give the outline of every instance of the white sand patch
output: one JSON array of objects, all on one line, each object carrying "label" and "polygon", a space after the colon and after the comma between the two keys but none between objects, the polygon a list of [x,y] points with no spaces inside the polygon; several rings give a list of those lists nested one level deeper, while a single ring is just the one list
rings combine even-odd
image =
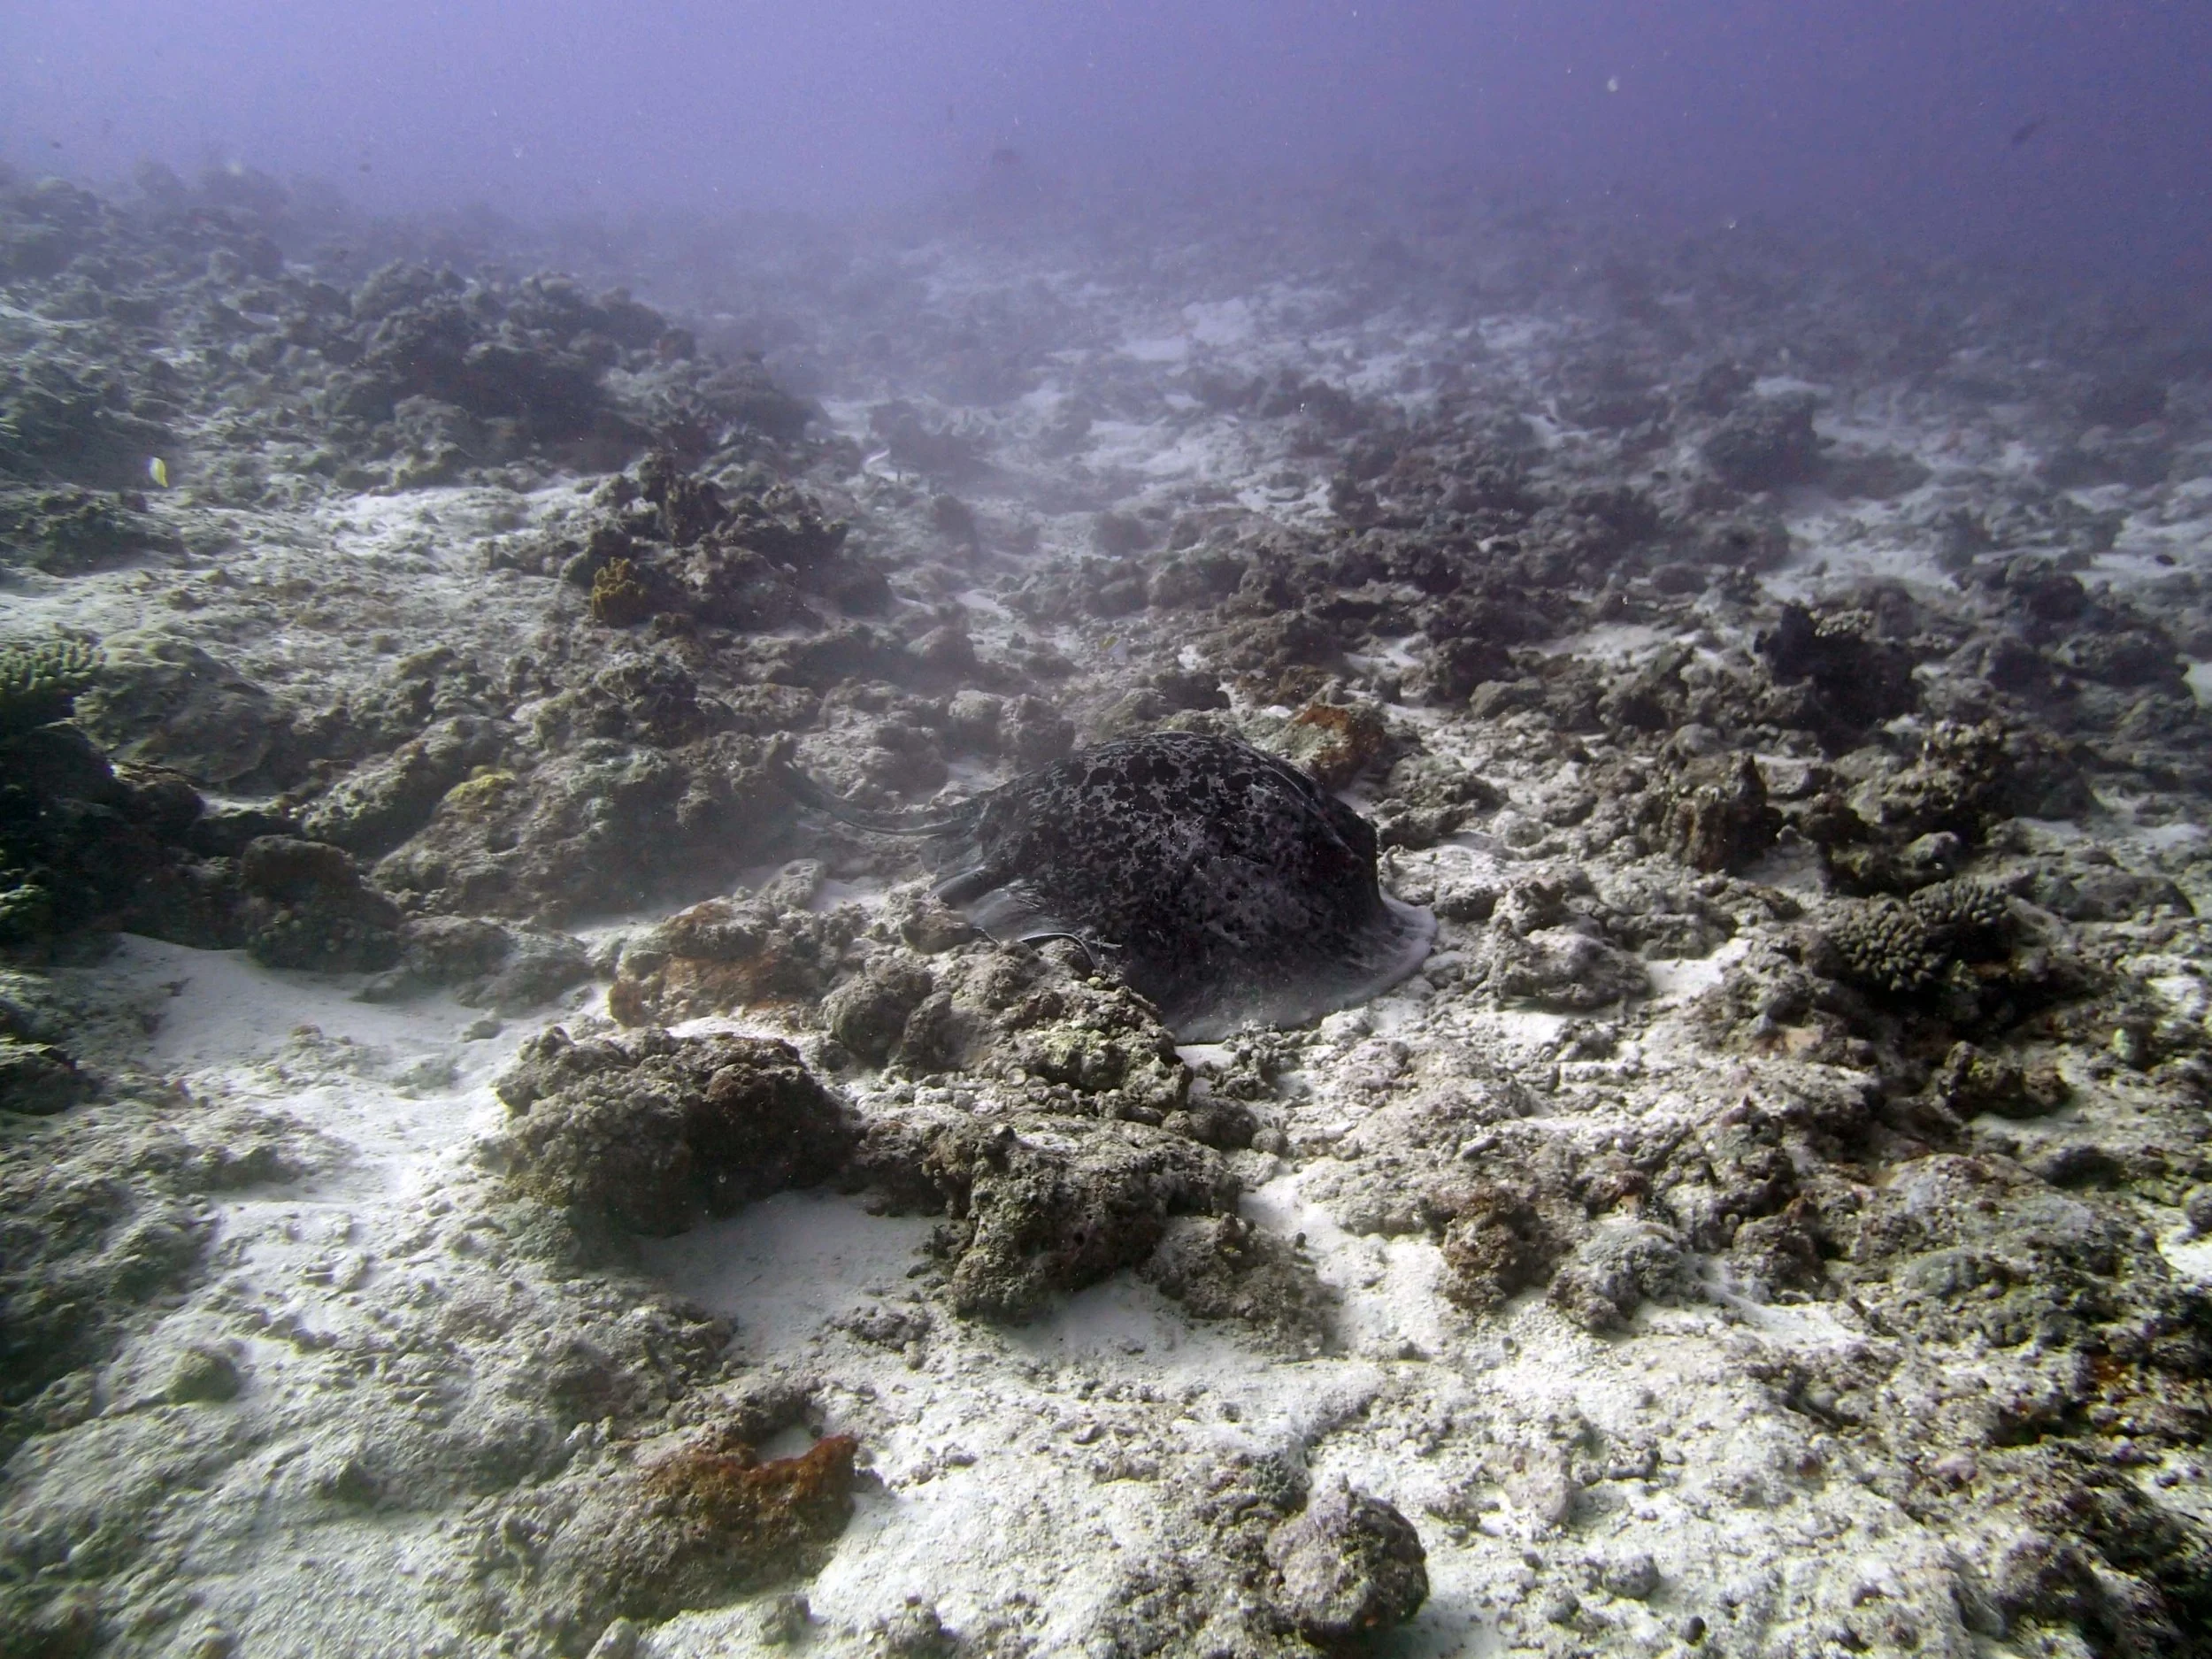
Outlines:
[{"label": "white sand patch", "polygon": [[1546,346],[1557,335],[1557,326],[1542,319],[1530,316],[1497,315],[1482,318],[1479,324],[1481,342],[1487,350],[1503,355],[1530,354]]},{"label": "white sand patch", "polygon": [[1732,964],[1741,959],[1750,949],[1747,941],[1732,938],[1702,958],[1655,958],[1645,961],[1657,1004],[1686,1001],[1719,986]]},{"label": "white sand patch", "polygon": [[109,964],[120,985],[163,996],[142,1058],[209,1096],[280,1107],[289,1117],[353,1147],[365,1161],[348,1179],[349,1202],[376,1203],[380,1194],[405,1182],[412,1164],[453,1148],[498,1120],[488,1082],[511,1058],[522,1033],[488,1021],[495,1034],[471,1041],[463,1034],[487,1017],[438,995],[400,1004],[372,1004],[353,999],[360,978],[281,972],[260,967],[241,952],[211,952],[126,935]]},{"label": "white sand patch", "polygon": [[2134,838],[2143,845],[2157,851],[2170,852],[2193,847],[2206,840],[2208,833],[2205,825],[2186,821],[2147,826],[2137,832]]},{"label": "white sand patch", "polygon": [[1207,346],[1225,347],[1242,345],[1252,340],[1255,333],[1255,308],[1251,300],[1240,296],[1215,302],[1194,302],[1183,307],[1190,339]]},{"label": "white sand patch", "polygon": [[856,1201],[785,1193],[750,1206],[736,1217],[703,1225],[672,1239],[649,1241],[641,1248],[645,1265],[677,1292],[732,1318],[738,1325],[737,1351],[755,1360],[794,1347],[808,1333],[866,1303],[901,1294],[931,1225],[926,1220],[869,1217]]},{"label": "white sand patch", "polygon": [[[897,1418],[865,1448],[881,1484],[861,1505],[828,1566],[807,1587],[810,1606],[826,1630],[863,1630],[919,1596],[956,1627],[1018,1592],[1033,1600],[1046,1635],[1072,1640],[1094,1620],[1124,1563],[1156,1544],[1156,1454],[1118,1428],[1114,1401],[1181,1402],[1170,1430],[1186,1447],[1266,1449],[1301,1442],[1355,1415],[1381,1380],[1373,1365],[1350,1358],[1283,1363],[1221,1330],[1194,1324],[1152,1289],[1124,1274],[1072,1295],[1019,1330],[937,1325],[926,1357],[841,1349],[840,1388],[865,1388]],[[672,1288],[736,1322],[736,1353],[752,1360],[805,1356],[841,1323],[887,1309],[927,1310],[907,1279],[932,1223],[869,1216],[851,1199],[785,1194],[683,1236],[646,1246],[647,1263]],[[718,1653],[752,1628],[749,1609],[679,1618],[656,1635],[657,1655]],[[1394,1299],[1410,1317],[1435,1298],[1411,1283]],[[1274,1221],[1269,1199],[1253,1197],[1255,1218]]]},{"label": "white sand patch", "polygon": [[2159,1253],[2177,1276],[2200,1284],[2212,1284],[2212,1238],[2198,1234],[2185,1225],[2160,1235],[2158,1241]]},{"label": "white sand patch", "polygon": [[1124,342],[1121,349],[1124,355],[1141,363],[1153,364],[1179,363],[1187,359],[1191,346],[1191,335],[1186,334],[1132,339]]},{"label": "white sand patch", "polygon": [[1340,1297],[1339,1334],[1350,1352],[1380,1361],[1425,1358],[1444,1351],[1455,1341],[1450,1316],[1440,1293],[1442,1267],[1435,1246],[1425,1239],[1360,1237],[1345,1232],[1325,1210],[1304,1197],[1299,1175],[1286,1171],[1247,1194],[1243,1209],[1249,1217],[1285,1237],[1303,1236],[1321,1280]]},{"label": "white sand patch", "polygon": [[0,589],[0,627],[12,634],[65,626],[105,638],[139,629],[187,636],[280,698],[320,709],[340,690],[362,689],[388,677],[398,657],[436,645],[487,664],[505,664],[526,653],[543,618],[543,583],[513,571],[487,568],[481,545],[489,538],[556,518],[581,503],[572,484],[557,483],[526,495],[503,489],[441,487],[235,516],[240,531],[216,566],[199,560],[125,565],[58,580],[28,579]]},{"label": "white sand patch", "polygon": [[1626,663],[1651,655],[1663,647],[1679,642],[1678,634],[1647,624],[1612,622],[1545,641],[1539,647],[1549,656],[1570,655],[1617,663]]}]

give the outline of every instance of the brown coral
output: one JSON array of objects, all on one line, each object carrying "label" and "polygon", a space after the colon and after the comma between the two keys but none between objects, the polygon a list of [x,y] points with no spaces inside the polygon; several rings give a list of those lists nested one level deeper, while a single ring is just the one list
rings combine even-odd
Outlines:
[{"label": "brown coral", "polygon": [[1327,1290],[1295,1248],[1232,1211],[1218,1216],[1179,1217],[1171,1222],[1159,1247],[1138,1269],[1138,1276],[1178,1302],[1196,1319],[1240,1319],[1290,1354],[1317,1355],[1327,1335]]},{"label": "brown coral", "polygon": [[1164,1236],[1172,1216],[1233,1211],[1238,1187],[1216,1154],[1190,1141],[1141,1124],[1048,1121],[1015,1127],[958,1125],[940,1134],[924,1159],[924,1171],[945,1197],[954,1219],[941,1233],[936,1248],[952,1260],[949,1290],[956,1310],[972,1317],[1018,1321],[1038,1313],[1055,1292],[1080,1288],[1147,1257]]},{"label": "brown coral", "polygon": [[1448,1206],[1455,1213],[1442,1237],[1442,1256],[1449,1275],[1444,1289],[1452,1301],[1474,1312],[1486,1311],[1498,1307],[1516,1294],[1548,1279],[1563,1248],[1527,1193],[1503,1182],[1481,1181],[1454,1195]]},{"label": "brown coral", "polygon": [[1281,752],[1329,789],[1343,789],[1383,757],[1390,739],[1380,709],[1371,703],[1341,704],[1315,700],[1296,710],[1276,746]]},{"label": "brown coral", "polygon": [[626,627],[641,621],[651,614],[649,596],[634,560],[617,557],[600,567],[593,575],[589,603],[594,619],[608,626]]},{"label": "brown coral", "polygon": [[856,1438],[842,1433],[824,1438],[799,1455],[757,1463],[751,1448],[709,1440],[666,1457],[645,1470],[642,1485],[662,1523],[675,1531],[685,1548],[718,1552],[747,1568],[747,1576],[778,1577],[796,1568],[809,1550],[838,1535],[850,1517]]},{"label": "brown coral", "polygon": [[797,1456],[761,1462],[734,1430],[726,1430],[599,1486],[566,1523],[547,1555],[545,1571],[559,1622],[568,1626],[574,1651],[580,1651],[617,1618],[655,1619],[724,1604],[749,1590],[817,1570],[851,1517],[856,1440],[850,1435],[829,1435]]},{"label": "brown coral", "polygon": [[780,911],[766,903],[714,899],[685,909],[626,946],[609,995],[609,1012],[625,1025],[640,1026],[778,1002],[809,1002],[819,996],[835,976],[838,956],[855,932],[846,918],[797,910]]},{"label": "brown coral", "polygon": [[1937,941],[1970,961],[2003,954],[2012,927],[2011,908],[2005,891],[1989,883],[1969,877],[1941,881],[1914,892],[1907,901],[1911,910]]}]

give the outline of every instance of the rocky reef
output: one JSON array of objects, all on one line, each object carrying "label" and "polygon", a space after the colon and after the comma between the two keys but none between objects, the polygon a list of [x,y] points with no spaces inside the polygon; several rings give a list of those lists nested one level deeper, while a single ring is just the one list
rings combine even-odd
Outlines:
[{"label": "rocky reef", "polygon": [[[789,226],[686,257],[449,221],[374,225],[256,174],[153,171],[113,199],[55,179],[0,186],[0,1649],[29,1654],[1226,1654],[2200,1655],[2212,1616],[2205,1379],[2212,1371],[2212,967],[2204,664],[2212,657],[2212,379],[2187,305],[2125,316],[1993,274],[1808,252],[1777,233],[1655,240],[1603,219],[1381,201],[1358,226],[1313,201],[1241,227],[1168,206],[1115,242],[1079,222],[872,241]],[[1087,746],[1156,731],[1237,738],[1288,761],[1371,824],[1385,888],[1440,919],[1420,971],[1363,1007],[1179,1046],[1156,1007],[1071,941],[996,943],[935,899],[915,841],[805,817],[779,781],[789,761],[864,810],[936,810]]]}]

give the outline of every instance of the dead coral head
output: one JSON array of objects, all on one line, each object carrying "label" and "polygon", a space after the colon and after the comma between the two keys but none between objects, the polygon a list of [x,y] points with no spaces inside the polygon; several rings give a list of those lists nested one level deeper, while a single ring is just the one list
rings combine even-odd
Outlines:
[{"label": "dead coral head", "polygon": [[1341,1484],[1317,1494],[1304,1512],[1279,1526],[1267,1540],[1266,1556],[1277,1577],[1270,1597],[1279,1612],[1304,1635],[1316,1642],[1339,1643],[1402,1624],[1417,1611],[1428,1594],[1425,1554],[1414,1526],[1391,1504]]},{"label": "dead coral head", "polygon": [[574,1041],[556,1026],[524,1045],[516,1064],[494,1087],[511,1114],[508,1128],[487,1149],[517,1190],[585,1219],[656,1236],[680,1232],[704,1214],[728,1214],[755,1198],[826,1179],[844,1163],[855,1133],[841,1102],[820,1086],[789,1045],[775,1040],[722,1035],[678,1038],[655,1028],[622,1040]]}]

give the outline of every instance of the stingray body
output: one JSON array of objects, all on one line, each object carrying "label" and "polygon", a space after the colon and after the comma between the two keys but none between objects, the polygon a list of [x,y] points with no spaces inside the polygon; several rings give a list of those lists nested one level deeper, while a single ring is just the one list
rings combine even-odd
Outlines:
[{"label": "stingray body", "polygon": [[926,837],[938,895],[999,941],[1071,937],[1160,1008],[1164,1022],[1184,1041],[1214,1041],[1245,1023],[1294,1025],[1379,995],[1420,966],[1435,936],[1433,918],[1383,893],[1376,874],[1376,835],[1366,820],[1298,769],[1233,739],[1165,732],[1081,750],[938,814],[879,814],[853,809],[795,772],[786,779],[801,801],[869,830]]}]

